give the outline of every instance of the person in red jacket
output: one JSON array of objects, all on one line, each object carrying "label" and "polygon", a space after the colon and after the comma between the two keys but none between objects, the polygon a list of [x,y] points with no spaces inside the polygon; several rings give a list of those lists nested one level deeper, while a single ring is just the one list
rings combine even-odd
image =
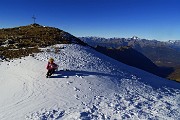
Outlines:
[{"label": "person in red jacket", "polygon": [[48,70],[48,71],[46,75],[46,77],[48,77],[52,75],[58,67],[58,65],[54,63],[54,59],[52,58],[49,59],[46,69]]}]

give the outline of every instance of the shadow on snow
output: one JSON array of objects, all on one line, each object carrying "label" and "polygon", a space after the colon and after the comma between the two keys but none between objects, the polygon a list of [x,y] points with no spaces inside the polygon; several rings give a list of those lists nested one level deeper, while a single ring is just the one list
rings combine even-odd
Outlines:
[{"label": "shadow on snow", "polygon": [[95,75],[102,76],[115,77],[115,75],[108,74],[104,73],[95,72],[83,71],[79,71],[69,70],[63,71],[65,70],[61,70],[59,71],[55,71],[55,73],[50,77],[53,78],[63,78],[68,77],[66,78],[73,76],[82,77],[86,76]]},{"label": "shadow on snow", "polygon": [[[115,75],[108,73],[110,74],[106,73],[94,72],[87,71],[83,71],[69,70],[61,70],[59,71],[55,71],[54,75],[51,76],[51,78],[68,78],[72,76],[76,76],[80,78],[84,77],[85,76],[95,75],[98,76],[103,77],[101,76],[106,77],[106,76],[109,77],[113,77],[113,82],[117,82],[117,83],[121,84],[122,81],[120,80],[125,79],[132,79],[131,76],[126,75],[114,74]],[[161,80],[157,82],[156,80],[151,80],[145,81],[141,79],[137,80],[140,81],[145,84],[148,85],[152,86],[154,89],[165,88],[163,87],[178,89],[180,90],[180,87],[179,83],[178,83],[174,81],[169,80],[165,80],[165,79],[161,81]],[[137,79],[133,80],[133,81],[137,81],[135,80]]]}]

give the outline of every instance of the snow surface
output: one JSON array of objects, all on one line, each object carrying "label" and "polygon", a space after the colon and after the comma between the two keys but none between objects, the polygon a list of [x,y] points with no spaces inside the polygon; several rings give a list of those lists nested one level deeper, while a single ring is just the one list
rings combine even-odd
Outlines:
[{"label": "snow surface", "polygon": [[[57,119],[66,120],[125,120],[180,120],[180,85],[179,83],[161,78],[141,70],[131,67],[112,59],[90,48],[73,44],[69,45],[60,45],[52,46],[42,50],[44,51],[33,56],[29,56],[24,58],[12,60],[8,62],[0,62],[0,120],[59,120]],[[53,57],[59,66],[59,70],[50,78],[45,77],[47,71],[45,68],[49,57]]]}]

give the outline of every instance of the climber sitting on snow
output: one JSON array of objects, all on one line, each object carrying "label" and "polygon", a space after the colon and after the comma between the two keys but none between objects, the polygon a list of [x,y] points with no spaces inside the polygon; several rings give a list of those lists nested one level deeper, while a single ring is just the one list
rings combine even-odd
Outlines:
[{"label": "climber sitting on snow", "polygon": [[58,65],[54,63],[54,59],[52,58],[49,59],[46,69],[48,70],[48,71],[46,75],[46,77],[48,77],[52,75],[55,71],[57,68],[58,70]]}]

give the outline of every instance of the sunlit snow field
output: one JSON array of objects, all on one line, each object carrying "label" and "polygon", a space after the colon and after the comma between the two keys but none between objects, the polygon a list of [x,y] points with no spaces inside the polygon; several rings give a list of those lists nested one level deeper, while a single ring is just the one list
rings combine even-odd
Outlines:
[{"label": "sunlit snow field", "polygon": [[[6,61],[0,62],[0,120],[55,120],[59,119],[64,120],[114,120],[143,120],[180,120],[180,85],[179,83],[161,78],[141,70],[126,65],[110,58],[90,48],[74,44],[68,45],[58,45],[45,48],[42,49],[43,52],[19,59],[10,60],[9,62]],[[50,79],[45,77],[47,71],[46,66],[47,62],[50,57],[53,57],[59,66],[58,70],[54,73]]]}]

